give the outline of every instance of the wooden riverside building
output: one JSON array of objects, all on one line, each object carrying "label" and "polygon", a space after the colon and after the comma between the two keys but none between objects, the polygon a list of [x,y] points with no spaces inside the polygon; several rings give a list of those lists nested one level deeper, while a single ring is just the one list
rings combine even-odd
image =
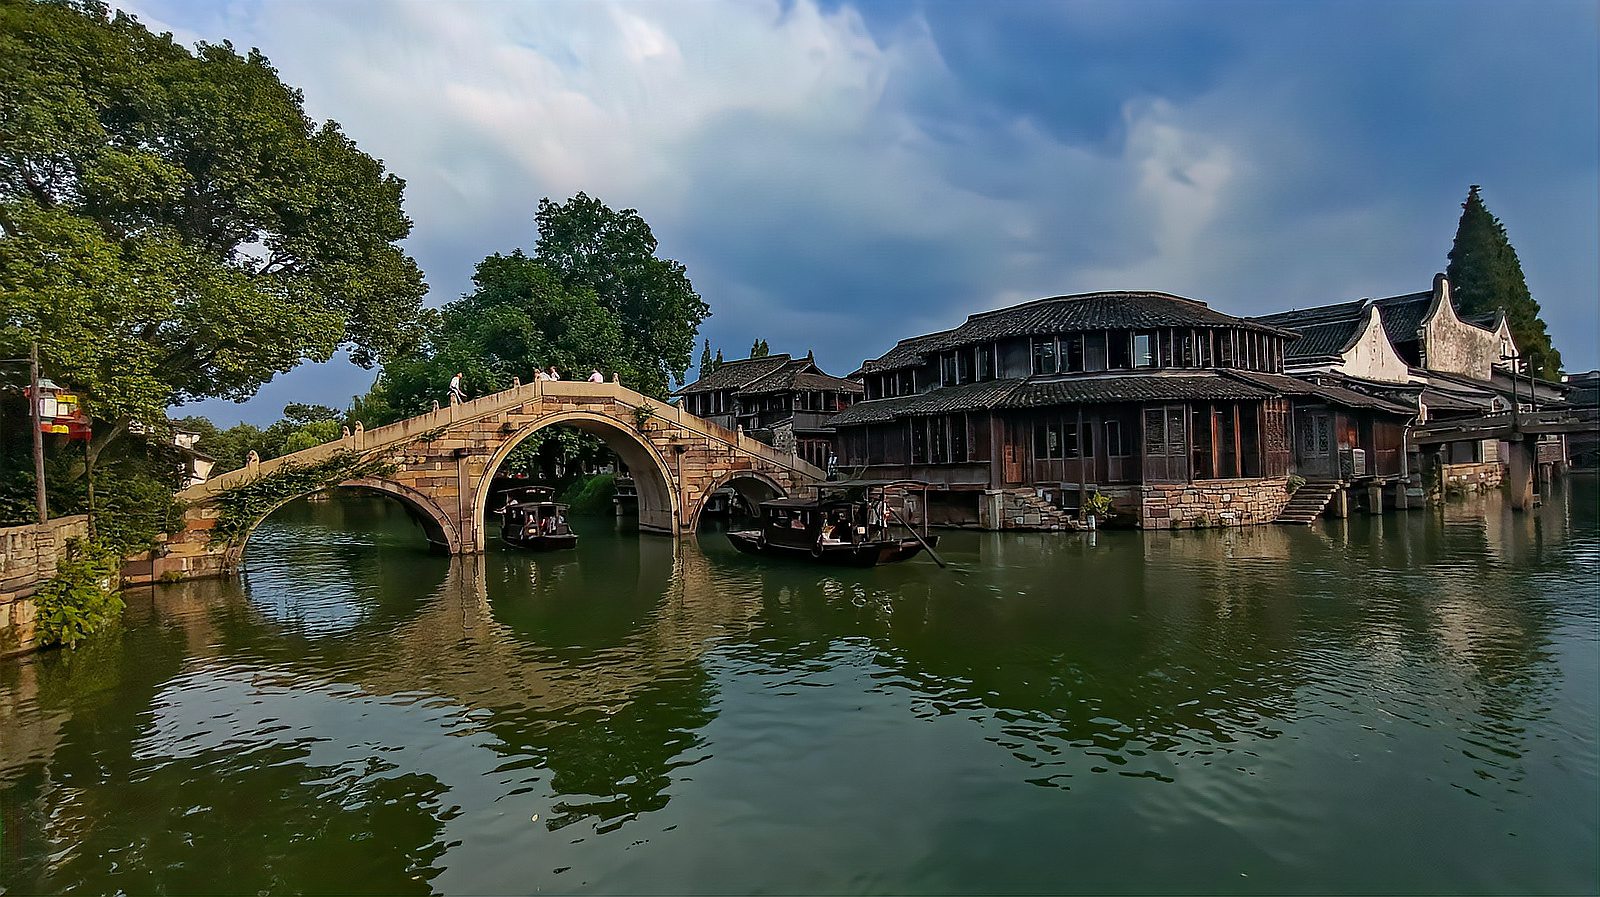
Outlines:
[{"label": "wooden riverside building", "polygon": [[1201,302],[1155,292],[1104,292],[1043,299],[971,316],[957,328],[904,340],[856,372],[865,387],[864,400],[833,417],[841,468],[857,478],[926,480],[944,487],[929,500],[932,522],[1000,528],[1046,528],[1063,523],[1091,492],[1108,496],[1122,521],[1153,527],[1257,523],[1276,519],[1288,500],[1286,480],[1293,473],[1334,487],[1387,484],[1405,477],[1404,433],[1411,412],[1400,404],[1335,386],[1317,385],[1282,373],[1286,347],[1296,332],[1217,312]]},{"label": "wooden riverside building", "polygon": [[676,391],[685,410],[732,430],[737,429],[776,448],[794,454],[823,469],[833,448],[834,432],[826,420],[859,399],[863,390],[860,382],[831,376],[820,370],[811,356],[796,359],[784,354],[727,361]]}]

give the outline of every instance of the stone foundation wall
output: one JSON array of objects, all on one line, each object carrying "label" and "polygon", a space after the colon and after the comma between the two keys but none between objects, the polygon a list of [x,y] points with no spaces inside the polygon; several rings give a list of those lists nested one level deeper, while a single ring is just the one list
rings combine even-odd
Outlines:
[{"label": "stone foundation wall", "polygon": [[981,528],[995,530],[1057,531],[1075,528],[1075,515],[1059,508],[1039,496],[1032,487],[985,491],[979,505],[979,524]]},{"label": "stone foundation wall", "polygon": [[0,528],[0,655],[32,650],[34,640],[34,627],[37,614],[32,597],[44,582],[54,576],[70,539],[88,537],[88,517],[80,515],[50,521],[45,524]]},{"label": "stone foundation wall", "polygon": [[1140,486],[1143,502],[1139,526],[1148,529],[1179,528],[1261,524],[1273,522],[1282,511],[1291,496],[1286,489],[1286,478],[1205,480],[1199,483]]},{"label": "stone foundation wall", "polygon": [[1443,484],[1446,490],[1456,489],[1470,491],[1486,491],[1500,486],[1504,478],[1504,465],[1497,461],[1489,462],[1448,464],[1443,467]]}]

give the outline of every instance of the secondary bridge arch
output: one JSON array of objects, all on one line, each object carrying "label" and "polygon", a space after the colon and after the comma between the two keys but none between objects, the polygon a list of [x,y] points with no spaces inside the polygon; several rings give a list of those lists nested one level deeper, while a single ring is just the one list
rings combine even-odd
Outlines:
[{"label": "secondary bridge arch", "polygon": [[[362,477],[341,482],[329,488],[347,489],[385,495],[398,501],[406,510],[409,516],[420,525],[431,548],[442,553],[455,554],[462,553],[458,530],[446,513],[428,496],[400,483],[377,477]],[[249,522],[241,538],[228,543],[224,555],[224,566],[228,569],[238,569],[250,539],[260,525],[276,511],[288,504],[320,490],[312,489],[279,499]]]},{"label": "secondary bridge arch", "polygon": [[[246,487],[271,491],[272,482],[295,482],[299,491],[282,500],[330,486],[355,485],[393,494],[415,510],[451,553],[478,553],[484,548],[483,518],[494,471],[520,440],[547,426],[566,425],[596,433],[629,465],[641,490],[641,529],[673,536],[693,532],[706,498],[725,483],[757,484],[788,496],[823,479],[822,471],[794,456],[613,383],[558,381],[529,383],[369,431],[358,426],[338,440],[265,462],[252,462],[179,493],[188,506],[182,530],[164,536],[158,549],[130,558],[123,575],[133,582],[224,574],[234,570],[254,522],[242,529],[230,520],[222,540],[213,532],[237,503],[228,498]],[[309,471],[326,478],[303,489]]]}]

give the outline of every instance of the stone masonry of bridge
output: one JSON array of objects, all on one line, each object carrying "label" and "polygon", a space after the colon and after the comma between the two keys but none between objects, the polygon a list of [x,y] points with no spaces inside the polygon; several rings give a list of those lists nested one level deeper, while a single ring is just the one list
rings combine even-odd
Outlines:
[{"label": "stone masonry of bridge", "polygon": [[707,497],[727,484],[754,500],[798,494],[823,479],[823,472],[794,456],[613,383],[558,381],[528,383],[367,432],[360,427],[336,441],[217,476],[178,494],[187,505],[183,530],[165,535],[155,550],[130,558],[123,570],[125,582],[136,583],[225,575],[237,569],[251,530],[276,507],[300,495],[285,495],[247,521],[232,521],[238,534],[221,540],[212,531],[224,518],[223,504],[230,491],[287,472],[343,457],[383,462],[381,473],[320,485],[353,487],[392,495],[407,507],[437,550],[454,554],[481,553],[486,542],[483,527],[493,474],[517,444],[544,426],[565,425],[599,436],[624,461],[638,486],[640,530],[676,536],[694,531]]}]

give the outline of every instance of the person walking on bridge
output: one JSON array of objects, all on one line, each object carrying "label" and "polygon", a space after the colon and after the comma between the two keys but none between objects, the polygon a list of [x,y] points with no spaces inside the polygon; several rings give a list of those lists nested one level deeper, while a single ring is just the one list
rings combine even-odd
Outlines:
[{"label": "person walking on bridge", "polygon": [[449,399],[451,404],[460,404],[463,400],[462,385],[461,381],[463,376],[462,372],[457,372],[450,381],[449,388]]},{"label": "person walking on bridge", "polygon": [[599,372],[597,368],[594,368],[588,378],[589,382],[596,383],[604,383],[604,376]]}]

